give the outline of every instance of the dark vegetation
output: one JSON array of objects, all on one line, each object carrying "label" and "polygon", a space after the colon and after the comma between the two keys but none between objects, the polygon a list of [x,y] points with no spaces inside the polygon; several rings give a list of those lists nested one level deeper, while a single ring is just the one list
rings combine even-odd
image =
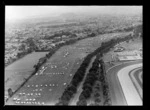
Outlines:
[{"label": "dark vegetation", "polygon": [[[23,41],[22,42],[21,46],[19,48],[20,52],[18,54],[17,52],[17,57],[15,58],[10,58],[8,62],[6,64],[5,62],[5,67],[17,60],[34,51],[39,51],[43,52],[52,50],[50,49],[45,49],[48,47],[44,47],[41,49],[39,49],[36,44],[37,42],[34,38],[30,37]],[[107,27],[99,28],[95,30],[88,28],[83,29],[83,30],[82,32],[79,28],[80,33],[84,33],[85,31],[86,35],[83,37],[85,38],[98,36],[97,35],[108,33],[121,32],[127,31],[125,32],[132,31],[134,28],[134,26],[128,27],[124,27],[126,28],[120,29],[110,30],[106,31],[109,26],[105,26]],[[52,42],[54,43],[64,40],[73,38],[74,39],[81,39],[77,36],[78,30],[77,32],[73,31],[75,32],[65,31],[60,31],[58,32],[53,33],[55,34],[49,35],[44,35],[46,36],[42,39],[45,40],[53,40]],[[67,25],[69,24],[66,25],[67,26],[76,26],[76,22],[74,25],[74,23],[72,24]],[[57,26],[53,26],[58,28],[60,28],[59,25],[55,25]],[[62,36],[66,36],[68,38],[64,38],[63,40]],[[27,45],[30,48],[26,48]],[[56,39],[57,37],[61,37],[57,39]],[[64,23],[63,26],[65,26],[65,25]],[[48,26],[47,28],[49,28]]]},{"label": "dark vegetation", "polygon": [[[77,105],[82,105],[82,102],[86,102],[86,100],[87,100],[91,97],[92,89],[92,88],[97,80],[98,80],[99,74],[97,71],[98,71],[99,64],[99,60],[97,59],[99,59],[101,55],[99,54],[97,54],[97,56],[94,62],[93,63],[91,68],[90,69],[88,74],[87,75],[83,84],[82,90],[83,90],[79,97],[79,102],[78,100]],[[99,94],[96,94],[97,97]]]},{"label": "dark vegetation", "polygon": [[[83,39],[85,38],[78,38],[76,39],[71,39],[67,41],[64,43],[57,44],[56,46],[50,49],[48,54],[45,55],[45,57],[40,58],[37,64],[35,65],[34,66],[35,69],[33,73],[20,85],[16,91],[13,91],[11,96],[9,97],[12,97],[20,88],[24,86],[24,85],[32,76],[36,74],[36,73],[39,69],[47,60],[48,59],[59,49],[63,46],[68,45],[74,44],[75,43],[79,40]],[[88,61],[88,62],[91,62],[89,61],[88,60],[86,61],[85,62],[83,65],[82,67],[83,67],[87,64],[89,63],[87,63],[86,62]],[[33,46],[32,49],[36,49],[33,47],[36,45],[33,44],[29,44]],[[32,43],[35,42],[30,39],[31,40],[30,43]],[[30,50],[30,54],[32,51],[33,50]],[[82,72],[83,72],[81,68],[80,70]],[[77,79],[77,76],[74,77]],[[77,82],[72,82],[75,83]],[[79,80],[81,80],[80,78]]]},{"label": "dark vegetation", "polygon": [[77,105],[81,105],[83,101],[86,102],[89,98],[90,100],[91,94],[94,94],[94,102],[96,103],[91,105],[99,105],[101,101],[100,92],[100,86],[101,86],[103,93],[102,91],[103,95],[103,101],[104,99],[103,105],[111,105],[111,100],[109,96],[109,88],[106,76],[105,66],[103,60],[101,59],[102,55],[110,50],[115,44],[120,42],[127,41],[134,38],[134,37],[138,37],[137,36],[133,36],[129,35],[123,38],[121,38],[113,39],[107,42],[103,43],[102,44],[100,50],[99,48],[99,53],[102,53],[99,55],[98,53],[97,56],[94,62],[93,63],[93,64],[87,75],[83,84],[82,90],[83,90],[79,97],[79,102],[78,100]]},{"label": "dark vegetation", "polygon": [[11,88],[10,89],[9,87],[8,92],[9,97],[11,97],[13,94],[13,92]]},{"label": "dark vegetation", "polygon": [[[123,41],[127,41],[133,38],[135,36],[129,35],[121,38],[112,39],[107,42],[104,42],[100,45],[102,46],[98,48],[92,53],[91,53],[85,57],[85,58],[79,69],[77,71],[72,79],[72,80],[68,86],[67,86],[59,100],[60,101],[56,104],[59,105],[68,105],[70,100],[74,97],[74,95],[77,91],[77,89],[79,85],[83,79],[85,75],[86,68],[87,68],[93,56],[97,55],[97,57],[93,63],[93,65],[86,77],[85,81],[83,85],[83,90],[79,98],[79,102],[77,102],[77,105],[85,105],[87,104],[86,100],[90,98],[92,91],[92,89],[96,81],[99,80],[102,84],[103,92],[103,96],[105,100],[104,103],[104,105],[110,105],[109,90],[105,75],[106,75],[104,67],[104,64],[102,60],[98,60],[103,54],[107,52],[114,46],[118,43]],[[98,99],[95,99],[95,102],[100,102],[100,98],[96,98]],[[101,65],[99,69],[99,64]],[[94,94],[97,95],[99,94]]]},{"label": "dark vegetation", "polygon": [[139,37],[143,38],[143,25],[139,25],[135,27],[137,28],[134,29],[134,35],[135,37]]},{"label": "dark vegetation", "polygon": [[[138,36],[132,35],[134,36],[130,35],[123,38],[111,39],[111,40],[107,42],[103,42],[100,47],[93,52],[88,55],[85,58],[79,69],[77,71],[73,77],[71,82],[67,87],[62,95],[58,104],[56,105],[68,105],[70,100],[74,95],[77,91],[77,88],[83,79],[85,75],[86,68],[87,68],[93,56],[97,55],[100,51],[101,54],[106,52],[117,43],[118,43],[125,40],[127,41],[133,38]],[[48,59],[61,47],[65,45],[70,45],[74,43],[76,43],[76,41],[90,37],[95,37],[96,34],[91,33],[88,37],[72,39],[68,40],[64,43],[57,44],[56,46],[50,49],[49,48],[49,53],[44,57],[38,60],[40,61],[35,65],[34,64],[35,71],[24,81],[16,91],[12,92],[13,93],[9,96],[11,97],[34,75],[38,70],[47,60]],[[33,38],[28,38],[24,43],[28,43],[26,44],[30,46],[28,47],[31,47],[26,50],[24,44],[20,47],[20,49],[25,50],[21,53],[18,53],[18,58],[21,58],[27,54],[28,54],[36,50],[37,48],[35,44],[35,42]],[[86,94],[85,97],[90,97],[90,95],[89,95],[92,91],[92,89],[90,89],[90,86],[94,85],[93,81],[92,79],[96,78],[96,76],[92,77],[88,76],[90,78],[86,79],[90,81],[89,86],[87,84],[85,88],[89,88],[84,90],[86,91],[81,94]],[[89,71],[89,73],[94,74],[95,70],[94,70],[96,67],[93,67],[94,69],[92,69]],[[141,29],[140,25],[136,30]],[[126,31],[132,30],[132,27],[131,29],[130,29]],[[58,35],[54,35],[55,38]],[[65,33],[67,35],[70,33]],[[16,60],[18,59],[14,59],[14,61]],[[84,100],[83,103],[85,104]],[[137,33],[137,31],[134,32]],[[63,34],[65,34],[64,33],[60,33]],[[90,82],[91,81],[93,82]],[[105,88],[105,85],[104,86]]]}]

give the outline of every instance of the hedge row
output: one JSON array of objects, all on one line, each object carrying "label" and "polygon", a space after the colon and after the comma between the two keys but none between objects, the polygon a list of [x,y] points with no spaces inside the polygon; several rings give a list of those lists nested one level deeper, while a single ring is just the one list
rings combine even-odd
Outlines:
[{"label": "hedge row", "polygon": [[[12,91],[11,87],[10,89],[9,87],[8,94],[11,93],[9,92],[11,89],[12,92],[10,96],[9,97],[9,98],[13,96],[19,89],[20,91],[20,88],[24,86],[24,85],[32,76],[36,74],[36,73],[39,69],[47,60],[48,59],[59,49],[63,46],[67,45],[71,45],[75,43],[80,40],[84,39],[86,38],[79,38],[77,39],[73,39],[69,40],[64,43],[57,44],[56,46],[50,49],[48,54],[45,55],[45,57],[40,58],[37,64],[35,65],[34,66],[35,69],[33,73],[26,79],[25,80],[17,89],[18,90]],[[84,62],[83,66],[85,64]]]},{"label": "hedge row", "polygon": [[[113,39],[107,42],[102,43],[101,47],[99,48],[94,52],[93,53],[97,54],[95,61],[94,61],[92,66],[87,75],[83,84],[82,90],[83,88],[83,90],[79,97],[79,102],[78,100],[77,105],[86,105],[87,102],[86,101],[90,98],[93,91],[93,88],[95,84],[95,82],[99,80],[101,83],[103,91],[103,96],[105,100],[104,103],[104,105],[111,105],[109,96],[109,92],[108,81],[107,83],[105,68],[104,63],[102,59],[100,60],[99,60],[102,55],[103,54],[109,51],[115,44],[123,41],[128,40],[132,38],[131,35],[129,35],[123,38],[121,38]],[[97,97],[97,101],[101,101],[98,99]],[[102,54],[98,54],[96,53],[100,53]],[[100,67],[98,66],[101,65]]]}]

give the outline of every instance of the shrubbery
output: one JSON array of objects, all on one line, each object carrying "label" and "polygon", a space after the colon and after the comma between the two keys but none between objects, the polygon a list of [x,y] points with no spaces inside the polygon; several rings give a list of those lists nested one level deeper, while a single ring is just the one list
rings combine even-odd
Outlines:
[{"label": "shrubbery", "polygon": [[[92,88],[95,83],[99,78],[99,73],[101,70],[102,74],[104,71],[103,69],[99,70],[98,68],[99,66],[99,59],[102,55],[103,53],[108,52],[110,48],[114,46],[117,42],[119,42],[123,39],[125,38],[118,38],[116,39],[112,39],[109,41],[101,44],[101,47],[97,48],[93,53],[91,53],[85,57],[84,61],[83,62],[73,77],[71,82],[66,88],[64,92],[60,98],[60,102],[64,105],[64,104],[68,104],[70,100],[74,95],[72,94],[75,94],[77,90],[78,85],[80,84],[83,79],[85,75],[86,69],[88,66],[93,56],[97,55],[97,56],[94,62],[93,63],[92,67],[89,71],[89,72],[86,77],[85,82],[83,84],[83,88],[82,88],[83,90],[79,98],[80,100],[80,97],[84,97],[84,100],[90,98],[90,96],[92,92]],[[105,79],[102,75],[101,81],[105,81]],[[69,88],[72,86],[74,87],[74,91],[71,89]],[[106,91],[105,94],[107,95]],[[79,102],[79,104],[81,100],[82,101],[81,99]],[[104,66],[100,67],[103,68],[103,67]],[[102,54],[97,54],[100,53]],[[97,72],[98,70],[99,72]],[[64,102],[66,103],[63,103]]]},{"label": "shrubbery", "polygon": [[[97,86],[98,87],[94,87],[95,83],[96,85],[96,81],[100,81],[101,83],[101,84],[103,91],[104,105],[111,105],[111,101],[109,96],[109,92],[108,81],[107,83],[105,68],[104,63],[102,59],[100,59],[104,53],[107,53],[112,47],[116,45],[116,43],[122,42],[123,41],[128,40],[132,38],[131,35],[127,35],[129,36],[126,36],[122,38],[111,39],[111,40],[107,42],[103,42],[101,45],[101,47],[97,49],[92,53],[94,55],[92,56],[97,55],[97,56],[94,62],[93,63],[93,64],[87,75],[82,88],[83,90],[79,97],[79,102],[78,100],[77,104],[82,102],[83,100],[85,101],[90,98],[90,97],[93,91],[95,99],[95,101],[94,99],[96,105],[101,102],[100,97],[97,97],[101,95],[97,92],[101,89]],[[96,89],[94,92],[93,89]],[[100,64],[100,68],[99,66]],[[100,53],[102,54],[99,54]]]},{"label": "shrubbery", "polygon": [[[71,83],[67,86],[60,99],[60,102],[64,105],[67,103],[63,103],[68,101],[68,103],[66,104],[68,104],[70,100],[73,96],[73,94],[75,94],[77,92],[77,88],[81,81],[83,80],[86,69],[88,67],[88,63],[89,64],[92,57],[89,55],[84,59],[84,60],[81,65],[80,67],[76,72],[72,79]],[[72,94],[70,94],[71,92]],[[69,98],[66,98],[67,97]]]}]

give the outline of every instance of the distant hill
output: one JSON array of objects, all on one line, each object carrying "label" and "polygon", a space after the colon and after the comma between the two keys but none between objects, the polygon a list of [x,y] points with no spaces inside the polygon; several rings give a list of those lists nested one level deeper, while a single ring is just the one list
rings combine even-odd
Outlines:
[{"label": "distant hill", "polygon": [[[120,21],[122,19],[131,19],[131,20],[139,19],[139,17],[134,17],[134,19],[130,16],[134,16],[132,15],[126,15],[120,14],[122,15],[118,14],[115,15],[111,14],[103,14],[87,13],[79,13],[70,12],[66,13],[63,13],[59,15],[55,16],[57,15],[49,15],[51,14],[47,15],[35,16],[29,18],[17,20],[15,21],[10,21],[6,20],[6,24],[8,28],[10,23],[11,24],[16,26],[18,23],[18,25],[23,24],[28,25],[26,24],[30,24],[35,25],[33,24],[39,25],[44,24],[51,25],[51,24],[53,25],[61,23],[79,22],[95,21],[99,22],[100,21],[104,23],[104,20],[105,21],[111,21],[111,19],[115,19]],[[137,15],[140,16],[141,21],[142,19],[141,15]],[[105,22],[105,23],[109,23],[107,22]]]}]

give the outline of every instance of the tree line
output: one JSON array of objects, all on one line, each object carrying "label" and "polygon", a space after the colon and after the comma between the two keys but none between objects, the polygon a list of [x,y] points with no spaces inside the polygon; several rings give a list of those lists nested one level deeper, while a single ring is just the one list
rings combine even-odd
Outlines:
[{"label": "tree line", "polygon": [[79,97],[79,99],[77,103],[78,106],[82,106],[87,105],[87,100],[90,99],[92,94],[93,94],[94,98],[94,102],[96,103],[91,105],[100,105],[101,100],[100,91],[101,91],[100,88],[102,89],[103,99],[104,101],[102,105],[111,105],[111,100],[109,94],[109,88],[107,78],[106,76],[105,65],[102,59],[100,58],[102,57],[104,53],[106,53],[118,43],[120,42],[127,41],[134,38],[136,36],[133,36],[129,35],[122,38],[111,39],[111,40],[107,42],[103,42],[100,48],[96,50],[98,51],[94,53],[98,53],[94,62],[89,72],[86,76],[85,80],[82,87],[82,91]]},{"label": "tree line", "polygon": [[[77,88],[78,86],[81,82],[82,81],[85,74],[86,69],[88,66],[93,56],[94,56],[100,52],[102,53],[101,50],[103,50],[103,54],[105,52],[107,52],[106,49],[111,47],[112,45],[116,45],[113,43],[119,43],[121,41],[128,40],[136,36],[132,36],[130,35],[128,36],[127,36],[123,38],[111,39],[111,40],[107,42],[103,42],[100,47],[93,52],[88,55],[87,56],[84,60],[79,68],[73,77],[71,82],[67,87],[62,95],[58,104],[62,105],[66,105],[68,104],[70,100],[77,91]],[[61,47],[65,45],[70,45],[75,43],[79,40],[84,39],[86,38],[79,38],[75,39],[71,39],[67,41],[64,43],[57,44],[56,46],[50,49],[48,54],[46,54],[46,56],[38,60],[40,61],[35,65],[34,64],[35,71],[26,79],[24,83],[22,83],[20,87],[15,91],[11,91],[11,93],[10,97],[14,96],[12,95],[14,94],[36,73],[41,66],[42,65]],[[18,56],[19,58],[24,56],[23,54],[31,53],[35,48],[35,44],[34,43],[33,38],[29,38],[27,43],[32,47],[30,48],[26,52],[21,54],[19,52]],[[94,37],[94,33],[93,35],[87,36],[90,37]],[[8,94],[9,92],[11,88],[9,88]]]},{"label": "tree line", "polygon": [[[101,53],[93,63],[93,65],[86,77],[85,81],[83,85],[83,90],[79,98],[79,100],[82,100],[82,104],[85,105],[86,105],[86,101],[90,96],[92,92],[92,87],[99,78],[102,83],[103,92],[103,96],[104,96],[106,100],[105,99],[104,105],[108,105],[110,104],[110,100],[108,96],[108,85],[106,79],[105,73],[104,66],[103,62],[98,60],[98,58],[102,56],[103,54],[107,52],[114,46],[118,43],[123,41],[127,41],[133,38],[133,36],[131,36],[131,34],[126,36],[114,39],[112,39],[106,42],[103,42],[99,48],[98,48],[93,52],[87,55],[79,68],[76,72],[71,81],[69,85],[67,86],[62,95],[59,99],[59,102],[55,104],[58,105],[68,105],[70,101],[74,96],[77,92],[77,89],[80,83],[82,82],[85,75],[86,70],[93,56],[97,55],[97,54]],[[98,64],[100,64],[102,65],[100,69],[98,69]],[[100,74],[101,73],[100,77],[98,74]],[[76,105],[81,105],[79,104],[78,104]],[[96,72],[99,71],[101,72]]]},{"label": "tree line", "polygon": [[[71,39],[65,42],[66,43],[61,43],[54,46],[56,47],[52,47],[54,48],[49,49],[49,53],[45,55],[45,56],[39,59],[38,63],[33,66],[34,70],[35,69],[33,73],[26,79],[25,80],[17,89],[18,90],[12,91],[12,90],[10,87],[8,90],[9,97],[12,97],[20,88],[24,86],[24,85],[32,76],[36,74],[39,69],[47,60],[47,59],[51,58],[52,55],[59,49],[63,46],[67,45],[71,45],[77,42],[79,40],[84,39],[86,38],[78,38],[76,39]],[[34,45],[32,39],[33,41],[32,37],[30,40],[32,41],[28,42],[29,44],[30,42],[33,43],[29,45],[35,46]],[[23,53],[22,53],[19,58],[23,57],[25,54],[28,54],[26,53],[25,52],[23,56]],[[31,51],[27,52],[30,53],[33,51],[29,49]]]}]

